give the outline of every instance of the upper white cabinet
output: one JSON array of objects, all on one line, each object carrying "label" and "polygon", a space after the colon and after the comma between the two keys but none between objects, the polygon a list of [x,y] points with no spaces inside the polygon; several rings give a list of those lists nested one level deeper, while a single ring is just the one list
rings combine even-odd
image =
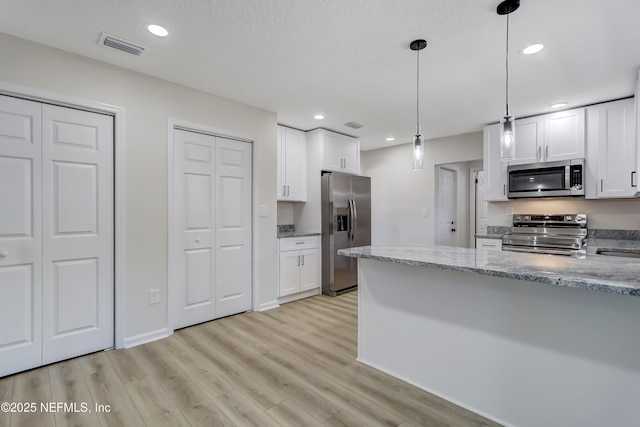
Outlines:
[{"label": "upper white cabinet", "polygon": [[637,152],[636,172],[635,177],[636,192],[636,196],[640,196],[640,186],[638,186],[638,173],[640,173],[640,100],[640,69],[638,72],[638,78],[636,84],[636,88],[634,100],[635,110],[636,114],[635,119],[635,132]]},{"label": "upper white cabinet", "polygon": [[551,161],[568,160],[585,157],[585,108],[574,109],[546,115],[544,117],[544,148],[541,152],[541,161]]},{"label": "upper white cabinet", "polygon": [[309,139],[315,143],[320,145],[321,167],[324,170],[329,170],[355,174],[360,174],[360,147],[357,139],[323,129],[317,129],[309,133]]},{"label": "upper white cabinet", "polygon": [[585,157],[585,108],[570,110],[539,116],[516,120],[516,133],[515,156],[508,164],[512,165],[563,160],[568,160]]},{"label": "upper white cabinet", "polygon": [[[502,162],[500,152],[500,125],[496,124],[484,127],[483,132],[483,153],[484,187],[484,201],[507,201],[507,162]],[[516,138],[519,136],[516,132]]]},{"label": "upper white cabinet", "polygon": [[514,158],[508,163],[513,165],[518,164],[522,164],[535,163],[540,161],[540,155],[544,142],[544,119],[540,116],[515,120],[516,129],[515,134],[516,141]]},{"label": "upper white cabinet", "polygon": [[638,154],[635,130],[635,122],[634,99],[631,98],[599,104],[587,108],[587,164],[588,172],[585,193],[585,198],[618,198],[635,197],[637,190],[637,158]]},{"label": "upper white cabinet", "polygon": [[307,197],[307,158],[306,133],[301,131],[281,126],[278,126],[277,151],[277,185],[278,193],[277,200],[284,201],[306,201]]}]

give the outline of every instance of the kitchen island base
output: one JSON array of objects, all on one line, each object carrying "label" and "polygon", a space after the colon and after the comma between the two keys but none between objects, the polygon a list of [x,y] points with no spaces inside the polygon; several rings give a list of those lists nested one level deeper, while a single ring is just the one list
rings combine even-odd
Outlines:
[{"label": "kitchen island base", "polygon": [[640,411],[640,298],[459,271],[359,258],[359,299],[358,360],[504,425],[524,427],[531,426],[638,426]]}]

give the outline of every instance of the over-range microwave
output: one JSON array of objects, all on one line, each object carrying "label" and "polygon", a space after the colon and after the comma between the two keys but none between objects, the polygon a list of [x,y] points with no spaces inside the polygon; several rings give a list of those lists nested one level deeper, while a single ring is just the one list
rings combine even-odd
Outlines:
[{"label": "over-range microwave", "polygon": [[508,176],[508,198],[558,197],[565,197],[584,196],[585,178],[584,159],[575,159],[571,160],[507,166]]}]

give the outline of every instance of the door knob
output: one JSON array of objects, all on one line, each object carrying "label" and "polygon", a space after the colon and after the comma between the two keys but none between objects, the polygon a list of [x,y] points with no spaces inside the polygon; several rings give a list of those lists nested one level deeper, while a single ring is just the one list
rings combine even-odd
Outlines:
[{"label": "door knob", "polygon": [[8,251],[0,251],[0,258],[3,258],[8,256]]},{"label": "door knob", "polygon": [[202,240],[198,237],[196,237],[195,240],[196,243],[198,243]]},{"label": "door knob", "polygon": [[451,231],[454,232],[457,230],[454,228],[452,228]]}]

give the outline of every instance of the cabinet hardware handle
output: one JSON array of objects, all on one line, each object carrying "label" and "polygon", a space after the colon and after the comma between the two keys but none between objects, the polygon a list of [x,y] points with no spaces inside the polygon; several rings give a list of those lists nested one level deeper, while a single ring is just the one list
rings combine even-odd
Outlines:
[{"label": "cabinet hardware handle", "polygon": [[302,264],[300,265],[304,266],[304,255],[301,255],[302,259]]},{"label": "cabinet hardware handle", "polygon": [[283,197],[286,196],[286,187],[287,186],[283,185]]},{"label": "cabinet hardware handle", "polygon": [[636,172],[638,171],[632,171],[631,174],[631,187],[637,187],[637,183],[636,185],[633,184],[634,180],[633,177],[634,179],[634,174],[638,173]]},{"label": "cabinet hardware handle", "polygon": [[601,192],[603,192],[603,179],[601,179]]},{"label": "cabinet hardware handle", "polygon": [[300,255],[298,255],[297,258],[297,266],[300,266]]},{"label": "cabinet hardware handle", "polygon": [[306,242],[302,241],[299,241],[294,244],[303,244]]},{"label": "cabinet hardware handle", "polygon": [[287,196],[291,195],[290,194],[290,188],[287,184],[286,189],[287,187]]},{"label": "cabinet hardware handle", "polygon": [[504,184],[503,187],[503,195],[506,195],[506,184]]},{"label": "cabinet hardware handle", "polygon": [[547,144],[545,147],[545,160],[548,159],[549,155],[549,147]]},{"label": "cabinet hardware handle", "polygon": [[537,151],[536,156],[537,161],[539,161],[541,157],[541,147],[538,147]]}]

